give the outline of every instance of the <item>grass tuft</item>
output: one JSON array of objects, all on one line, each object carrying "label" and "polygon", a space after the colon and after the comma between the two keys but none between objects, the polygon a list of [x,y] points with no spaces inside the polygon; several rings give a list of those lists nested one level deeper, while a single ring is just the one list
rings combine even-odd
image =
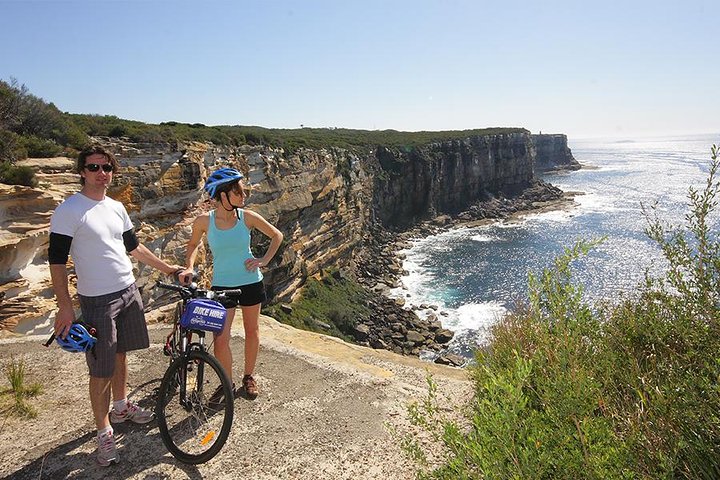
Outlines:
[{"label": "grass tuft", "polygon": [[2,412],[9,415],[24,418],[35,418],[37,415],[37,410],[27,400],[36,397],[42,393],[42,387],[39,383],[26,384],[26,365],[24,361],[12,358],[5,366],[4,370],[5,376],[10,385],[10,387],[0,391],[0,405],[2,405]]}]

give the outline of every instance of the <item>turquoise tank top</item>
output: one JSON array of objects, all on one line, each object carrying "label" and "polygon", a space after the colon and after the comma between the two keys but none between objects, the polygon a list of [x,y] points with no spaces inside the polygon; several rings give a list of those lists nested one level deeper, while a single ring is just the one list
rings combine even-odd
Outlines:
[{"label": "turquoise tank top", "polygon": [[218,229],[215,224],[215,211],[210,211],[209,226],[207,236],[209,245],[213,256],[213,271],[212,286],[219,287],[233,287],[252,284],[261,281],[263,277],[259,269],[254,271],[247,270],[244,264],[247,259],[253,257],[250,248],[250,231],[244,222],[244,209],[237,209],[239,218],[234,227],[226,230]]}]

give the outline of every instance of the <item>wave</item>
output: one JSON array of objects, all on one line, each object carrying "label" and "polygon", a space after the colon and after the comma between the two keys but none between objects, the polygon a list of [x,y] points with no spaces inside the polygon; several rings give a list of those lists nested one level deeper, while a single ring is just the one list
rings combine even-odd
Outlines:
[{"label": "wave", "polygon": [[579,213],[604,213],[617,211],[618,207],[614,205],[612,199],[604,195],[599,194],[596,192],[587,192],[583,195],[575,196],[575,202],[578,203],[578,209]]},{"label": "wave", "polygon": [[523,215],[522,218],[529,222],[534,221],[566,222],[570,221],[571,218],[577,215],[577,212],[569,210],[554,210],[545,212],[538,213],[534,213]]},{"label": "wave", "polygon": [[483,243],[486,242],[490,242],[499,241],[502,239],[501,238],[494,236],[486,234],[475,234],[470,237],[471,240],[477,242]]},{"label": "wave", "polygon": [[457,332],[465,330],[485,330],[494,324],[506,314],[508,310],[503,302],[497,301],[490,301],[481,303],[470,303],[462,305],[453,310],[449,310],[446,320],[443,320],[443,325]]}]

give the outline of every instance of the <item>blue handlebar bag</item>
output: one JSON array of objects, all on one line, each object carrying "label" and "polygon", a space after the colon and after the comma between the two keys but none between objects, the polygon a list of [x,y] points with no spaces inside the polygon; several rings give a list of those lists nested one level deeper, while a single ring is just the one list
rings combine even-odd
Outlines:
[{"label": "blue handlebar bag", "polygon": [[227,315],[227,311],[225,307],[217,301],[206,299],[194,299],[188,302],[185,310],[180,320],[181,326],[185,328],[208,331],[215,333],[220,333],[223,329]]}]

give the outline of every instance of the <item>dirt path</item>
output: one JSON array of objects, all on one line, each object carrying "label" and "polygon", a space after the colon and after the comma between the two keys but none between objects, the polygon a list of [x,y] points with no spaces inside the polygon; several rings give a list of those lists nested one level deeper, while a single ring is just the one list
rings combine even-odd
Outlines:
[{"label": "dirt path", "polygon": [[[114,430],[123,436],[119,442],[120,463],[106,468],[98,467],[94,460],[95,434],[90,413],[84,357],[41,346],[41,337],[0,341],[0,360],[4,365],[11,357],[24,360],[29,369],[28,381],[44,385],[44,393],[32,401],[40,413],[35,420],[0,419],[0,476],[21,479],[104,478],[163,479],[237,478],[268,479],[359,479],[392,478],[396,480],[414,478],[414,468],[388,431],[388,424],[402,432],[412,432],[407,419],[406,404],[425,397],[427,370],[431,372],[439,385],[440,398],[446,406],[460,405],[470,395],[471,389],[463,371],[421,362],[416,359],[347,344],[334,338],[294,329],[264,316],[261,320],[262,344],[257,372],[261,395],[257,400],[236,399],[233,427],[228,441],[219,455],[205,465],[190,466],[179,463],[165,450],[154,422],[144,426],[120,424]],[[149,399],[168,363],[160,348],[168,327],[154,326],[151,330],[151,348],[129,355],[131,398],[140,403]],[[241,329],[233,329],[232,346],[237,365],[242,356],[243,341]],[[7,387],[7,380],[2,376],[0,386]]]}]

